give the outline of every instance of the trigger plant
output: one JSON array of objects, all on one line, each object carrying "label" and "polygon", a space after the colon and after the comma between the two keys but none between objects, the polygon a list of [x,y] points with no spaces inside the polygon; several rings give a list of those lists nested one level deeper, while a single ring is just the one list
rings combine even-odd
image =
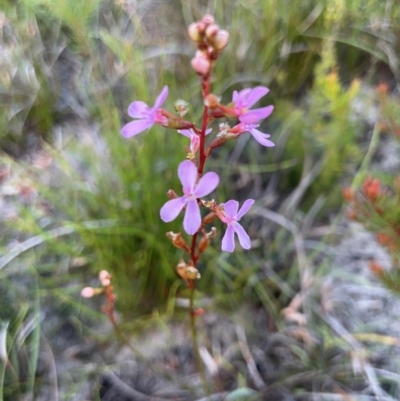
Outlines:
[{"label": "trigger plant", "polygon": [[[251,239],[240,222],[256,201],[252,199],[246,199],[240,208],[236,200],[215,200],[213,193],[220,183],[219,175],[215,172],[206,170],[207,160],[215,149],[222,146],[228,141],[235,140],[242,135],[251,135],[262,147],[274,147],[269,135],[258,130],[261,121],[271,115],[274,106],[256,108],[257,102],[269,93],[269,88],[261,86],[234,91],[230,104],[222,104],[219,95],[212,92],[211,81],[213,68],[229,41],[229,33],[216,25],[213,16],[207,15],[188,27],[188,35],[198,48],[190,63],[199,80],[200,91],[203,101],[202,119],[198,122],[184,119],[189,106],[184,100],[176,100],[173,111],[162,108],[168,97],[168,86],[163,87],[152,107],[137,99],[128,106],[128,113],[132,120],[121,129],[122,137],[131,138],[139,134],[146,135],[154,124],[162,125],[189,139],[182,162],[177,166],[177,174],[181,184],[179,188],[166,188],[167,199],[160,211],[160,219],[166,223],[183,218],[183,232],[167,232],[167,237],[171,239],[172,245],[183,251],[183,255],[176,265],[176,272],[185,282],[190,293],[189,305],[190,323],[197,366],[205,388],[208,388],[200,358],[196,330],[196,317],[203,313],[203,309],[196,309],[194,305],[194,296],[197,280],[202,279],[197,267],[202,254],[217,237],[217,229],[214,225],[219,219],[224,232],[220,246],[223,252],[234,252],[236,237],[241,247],[247,250],[251,248]],[[211,130],[210,124],[217,120],[218,129]]]}]

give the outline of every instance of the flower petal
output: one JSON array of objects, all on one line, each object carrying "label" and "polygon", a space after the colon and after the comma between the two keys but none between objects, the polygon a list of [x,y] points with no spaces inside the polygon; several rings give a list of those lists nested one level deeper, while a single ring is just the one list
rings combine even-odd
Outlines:
[{"label": "flower petal", "polygon": [[250,88],[244,88],[246,89],[242,89],[239,93],[235,91],[234,90],[233,97],[233,102],[235,105],[235,107],[242,108],[247,108],[247,97],[251,92],[252,89]]},{"label": "flower petal", "polygon": [[193,194],[196,198],[200,198],[209,194],[218,186],[219,182],[219,176],[214,172],[209,172],[202,176],[197,184]]},{"label": "flower petal", "polygon": [[249,108],[255,104],[255,103],[269,92],[269,89],[265,87],[261,86],[260,86],[253,88],[247,97],[246,102],[246,107]]},{"label": "flower petal", "polygon": [[200,209],[198,204],[196,200],[190,200],[187,204],[184,220],[183,225],[185,230],[189,235],[193,235],[197,232],[201,225],[201,218]]},{"label": "flower petal", "polygon": [[183,187],[183,191],[185,195],[189,195],[193,193],[195,188],[196,183],[198,174],[197,172],[197,168],[193,162],[189,160],[187,160],[180,163],[178,167],[178,176],[180,180]]},{"label": "flower petal", "polygon": [[157,98],[154,105],[152,109],[157,109],[161,107],[161,106],[165,101],[168,95],[168,86],[164,86],[161,92]]},{"label": "flower petal", "polygon": [[179,214],[187,202],[187,198],[185,197],[178,197],[180,198],[173,199],[169,201],[164,204],[160,211],[160,215],[161,219],[165,222],[169,222],[175,219]]},{"label": "flower petal", "polygon": [[190,140],[190,151],[194,154],[196,153],[199,148],[200,144],[200,140],[199,136],[193,134]]},{"label": "flower petal", "polygon": [[233,228],[236,233],[237,233],[240,244],[244,249],[250,249],[251,247],[251,243],[250,238],[244,229],[239,223],[235,222],[233,222],[232,225]]},{"label": "flower petal", "polygon": [[189,138],[193,137],[192,136],[192,129],[183,129],[181,130],[177,130],[177,132]]},{"label": "flower petal", "polygon": [[262,145],[268,147],[272,147],[276,145],[271,141],[265,138],[269,137],[269,135],[261,132],[256,129],[250,129],[249,131],[256,141],[258,142]]},{"label": "flower petal", "polygon": [[135,101],[130,104],[128,108],[128,113],[130,117],[135,118],[142,118],[146,116],[146,115],[150,110],[150,109],[147,104],[141,101]]},{"label": "flower petal", "polygon": [[235,219],[238,211],[239,203],[235,200],[230,200],[226,202],[223,205],[225,213],[226,216],[231,219]]},{"label": "flower petal", "polygon": [[205,135],[207,135],[211,133],[212,132],[212,128],[210,128],[205,131]]},{"label": "flower petal", "polygon": [[252,199],[249,199],[245,201],[236,216],[238,220],[245,214],[247,213],[254,203],[256,201]]},{"label": "flower petal", "polygon": [[127,124],[121,129],[121,133],[124,137],[128,138],[136,135],[149,128],[154,124],[153,121],[147,120],[148,119],[145,119],[141,120],[136,120],[131,122]]},{"label": "flower petal", "polygon": [[234,236],[234,230],[232,226],[230,225],[229,224],[222,240],[222,247],[221,247],[223,251],[232,252],[233,252],[235,247]]},{"label": "flower petal", "polygon": [[266,107],[247,111],[246,113],[239,117],[239,120],[243,123],[250,124],[254,124],[265,118],[267,118],[272,112],[274,108],[275,107],[271,105]]}]

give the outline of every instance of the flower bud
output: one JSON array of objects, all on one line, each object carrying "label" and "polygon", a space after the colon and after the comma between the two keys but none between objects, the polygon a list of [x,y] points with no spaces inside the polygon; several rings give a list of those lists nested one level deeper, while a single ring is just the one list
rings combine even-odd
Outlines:
[{"label": "flower bud", "polygon": [[200,279],[201,276],[198,270],[193,266],[188,266],[185,272],[185,276],[186,280],[193,280]]},{"label": "flower bud", "polygon": [[189,104],[185,101],[181,99],[180,99],[176,101],[174,105],[175,110],[182,118],[188,111],[188,106]]},{"label": "flower bud", "polygon": [[208,57],[206,51],[201,50],[197,50],[195,54],[195,58],[205,58],[207,59]]},{"label": "flower bud", "polygon": [[[199,27],[199,23],[193,23],[189,25],[188,30],[189,37],[195,42],[201,42],[202,40],[202,36],[200,33]],[[204,28],[203,29],[204,31]]]},{"label": "flower bud", "polygon": [[[201,239],[200,240],[198,247],[199,254],[203,253],[208,247],[210,243],[210,239],[216,236],[216,231],[217,231],[215,227],[212,227],[210,232],[209,233],[205,233],[205,231],[203,231],[203,235]],[[213,220],[216,216],[216,213],[212,213],[214,216]]]},{"label": "flower bud", "polygon": [[206,234],[209,239],[210,239],[216,236],[217,231],[216,227],[212,227],[210,232]]},{"label": "flower bud", "polygon": [[191,60],[191,64],[196,73],[202,76],[206,76],[209,73],[211,65],[210,61],[206,58],[202,57],[196,57]]},{"label": "flower bud", "polygon": [[382,98],[386,97],[389,89],[389,85],[386,83],[381,83],[377,85],[376,90],[377,94]]},{"label": "flower bud", "polygon": [[220,51],[224,49],[227,45],[229,40],[229,32],[225,30],[219,30],[214,39],[214,41],[213,45],[215,50]]},{"label": "flower bud", "polygon": [[91,287],[86,287],[81,290],[81,296],[85,298],[89,298],[93,297],[97,293],[96,289],[95,289]]},{"label": "flower bud", "polygon": [[188,266],[187,265],[184,261],[185,260],[181,259],[176,267],[177,274],[183,279],[185,279],[185,273]]},{"label": "flower bud", "polygon": [[208,40],[213,40],[217,34],[219,30],[219,27],[215,24],[210,24],[206,29],[205,34]]},{"label": "flower bud", "polygon": [[213,149],[214,149],[224,144],[227,140],[227,139],[226,135],[222,135],[224,136],[218,136],[211,142],[209,146],[206,150],[206,152],[207,158]]},{"label": "flower bud", "polygon": [[111,283],[111,275],[105,270],[101,270],[99,274],[99,279],[103,287],[104,286],[109,286]]},{"label": "flower bud", "polygon": [[212,223],[215,219],[216,218],[216,214],[213,212],[211,212],[207,214],[203,219],[202,224],[205,225]]},{"label": "flower bud", "polygon": [[193,316],[200,316],[204,314],[204,310],[203,308],[199,308],[193,311]]},{"label": "flower bud", "polygon": [[383,232],[378,232],[377,235],[377,240],[381,245],[386,246],[391,250],[395,250],[396,249],[396,245],[394,240],[393,237]]},{"label": "flower bud", "polygon": [[207,235],[203,235],[199,242],[198,249],[199,254],[203,253],[208,247],[210,243],[210,240]]},{"label": "flower bud", "polygon": [[373,203],[376,199],[381,193],[380,181],[377,179],[373,179],[369,176],[365,181],[363,185],[363,190],[366,197]]},{"label": "flower bud", "polygon": [[172,241],[172,243],[176,248],[184,250],[188,252],[190,252],[190,249],[186,243],[185,239],[182,237],[181,233],[175,233],[171,231],[166,233],[167,237],[171,239]]},{"label": "flower bud", "polygon": [[110,276],[109,272],[105,270],[101,270],[99,273],[99,280],[101,281],[105,279],[109,279],[110,277]]},{"label": "flower bud", "polygon": [[174,190],[170,189],[167,192],[167,196],[169,199],[173,199],[178,198],[178,196]]},{"label": "flower bud", "polygon": [[342,191],[343,198],[348,202],[352,202],[350,201],[354,200],[354,192],[351,187],[347,187],[342,190]]},{"label": "flower bud", "polygon": [[205,105],[211,109],[214,109],[218,107],[219,106],[220,98],[213,94],[209,94],[206,98],[204,102]]},{"label": "flower bud", "polygon": [[378,276],[383,274],[383,269],[381,265],[379,264],[374,260],[373,260],[369,262],[369,267],[372,272],[376,275],[378,275]]},{"label": "flower bud", "polygon": [[203,16],[202,21],[202,22],[208,26],[209,25],[214,23],[214,17],[212,15],[208,14],[207,14]]},{"label": "flower bud", "polygon": [[205,30],[207,25],[205,22],[201,21],[199,22],[197,22],[197,28],[200,35],[204,35]]},{"label": "flower bud", "polygon": [[109,279],[105,279],[101,281],[102,286],[106,287],[110,285],[111,284],[111,280]]}]

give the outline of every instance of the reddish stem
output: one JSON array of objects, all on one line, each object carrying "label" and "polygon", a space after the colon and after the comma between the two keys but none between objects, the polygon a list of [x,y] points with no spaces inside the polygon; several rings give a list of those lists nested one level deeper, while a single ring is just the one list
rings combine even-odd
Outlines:
[{"label": "reddish stem", "polygon": [[[205,141],[206,131],[208,123],[208,107],[204,105],[201,129],[199,133],[200,141],[199,152],[198,175],[199,179],[202,176],[206,159],[207,158],[205,150]],[[202,88],[203,100],[207,97],[210,92],[210,74],[202,79]],[[192,236],[191,250],[190,254],[194,266],[196,266],[197,261],[198,257],[195,252],[196,245],[197,233]]]},{"label": "reddish stem", "polygon": [[195,267],[197,262],[197,257],[195,253],[195,249],[197,236],[197,233],[195,233],[192,237],[192,241],[190,253],[192,262]]}]

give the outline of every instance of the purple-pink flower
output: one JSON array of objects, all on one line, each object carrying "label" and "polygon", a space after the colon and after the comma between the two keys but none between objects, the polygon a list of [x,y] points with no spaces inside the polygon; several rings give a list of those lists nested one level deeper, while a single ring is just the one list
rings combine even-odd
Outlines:
[{"label": "purple-pink flower", "polygon": [[232,132],[236,132],[239,134],[247,132],[251,132],[250,133],[257,142],[264,146],[269,147],[274,147],[275,145],[273,142],[268,139],[271,135],[263,133],[256,129],[260,126],[257,124],[249,124],[241,123],[236,126],[232,128]]},{"label": "purple-pink flower", "polygon": [[[181,129],[183,130],[178,130],[179,133],[189,138],[190,140],[190,150],[192,154],[194,154],[198,151],[200,144],[200,138],[198,134],[192,129]],[[205,135],[207,135],[211,133],[212,129],[208,129],[205,131]]]},{"label": "purple-pink flower", "polygon": [[161,92],[158,96],[153,107],[150,107],[145,103],[141,101],[136,101],[130,104],[128,109],[128,113],[132,118],[136,118],[138,119],[127,124],[122,128],[121,133],[124,137],[128,138],[134,136],[151,127],[155,124],[160,124],[166,126],[168,125],[168,118],[163,115],[160,108],[168,96],[168,87],[165,85]]},{"label": "purple-pink flower", "polygon": [[201,225],[201,214],[197,199],[205,196],[209,194],[218,186],[219,178],[217,174],[213,172],[209,172],[202,176],[199,181],[197,181],[198,175],[197,169],[194,163],[188,160],[180,163],[178,170],[178,176],[182,184],[184,196],[173,199],[165,203],[160,212],[160,217],[165,222],[169,222],[175,219],[186,205],[186,208],[183,225],[186,232],[190,235],[196,234]]},{"label": "purple-pink flower", "polygon": [[250,88],[245,88],[239,92],[235,91],[233,93],[233,97],[232,101],[234,104],[234,108],[235,114],[242,123],[249,124],[256,124],[261,120],[267,117],[273,112],[274,106],[271,105],[266,107],[255,109],[249,110],[258,100],[264,96],[270,91],[267,87],[259,86],[252,89]]},{"label": "purple-pink flower", "polygon": [[238,223],[243,215],[247,213],[255,201],[252,199],[247,199],[243,204],[238,212],[239,203],[235,200],[230,200],[220,206],[223,206],[223,210],[219,211],[217,210],[218,217],[225,223],[228,225],[227,229],[224,236],[222,240],[222,251],[233,252],[235,247],[234,234],[235,232],[237,234],[240,244],[244,249],[250,249],[251,245],[250,238],[242,226]]}]

